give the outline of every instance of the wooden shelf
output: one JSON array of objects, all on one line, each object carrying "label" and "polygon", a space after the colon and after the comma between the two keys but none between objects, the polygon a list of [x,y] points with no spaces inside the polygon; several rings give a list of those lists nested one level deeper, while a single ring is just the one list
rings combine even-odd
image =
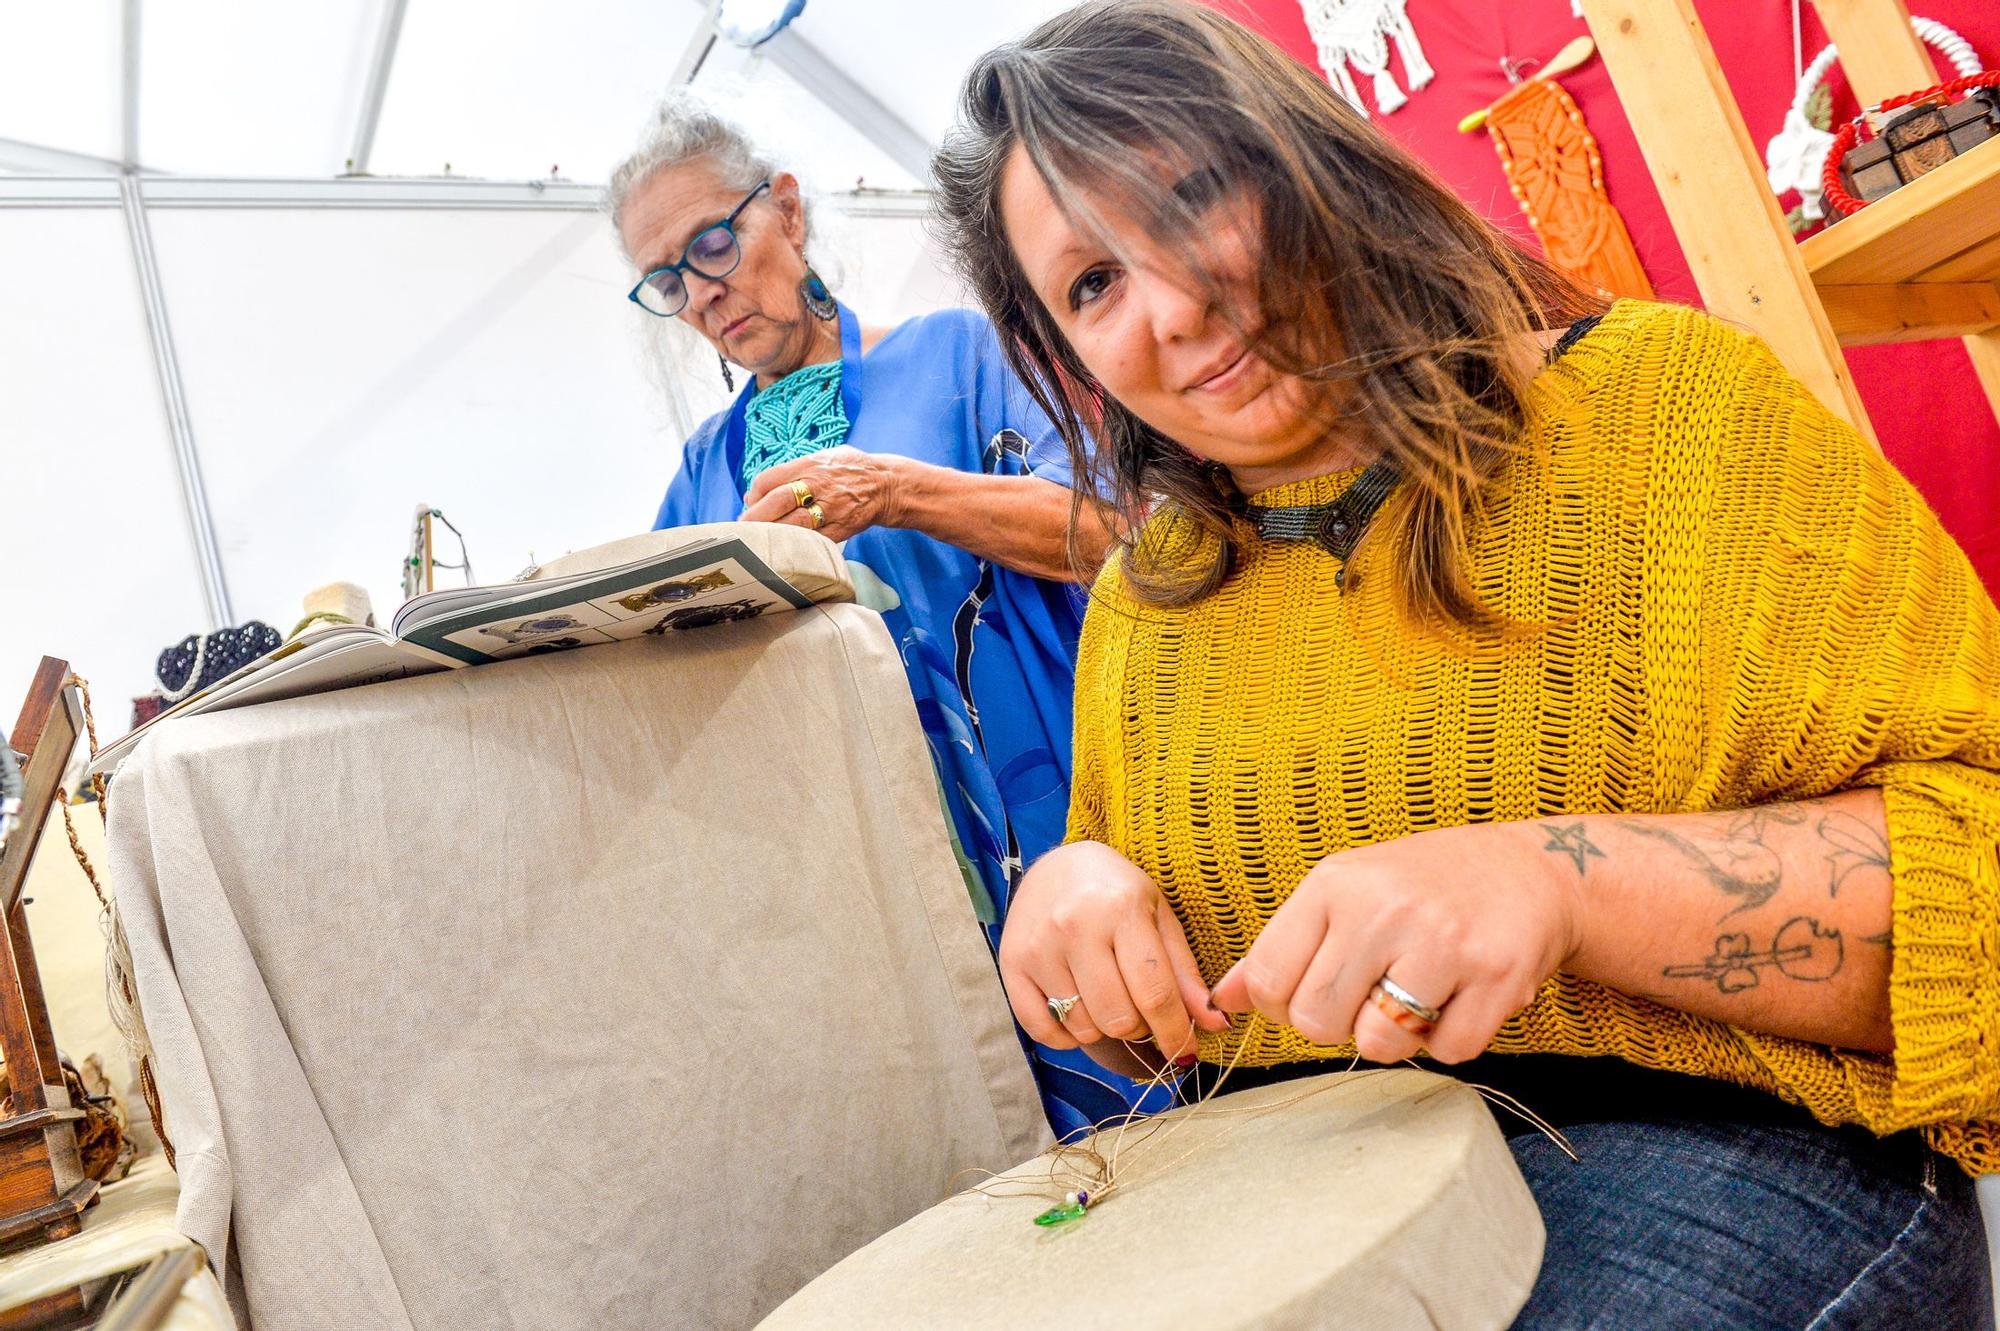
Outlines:
[{"label": "wooden shelf", "polygon": [[1953,283],[1918,281],[1892,285],[1822,285],[1816,291],[1840,345],[1848,346],[1973,336],[2000,328],[2000,282]]},{"label": "wooden shelf", "polygon": [[[1783,224],[1758,142],[1752,138],[1691,0],[1579,0],[1705,304],[1710,311],[1756,333],[1824,404],[1872,440],[1872,427],[1842,351],[1844,345],[1960,337],[1994,414],[2000,415],[2000,139],[1982,143],[1801,244]],[[1863,104],[1878,104],[1939,82],[1939,72],[1913,26],[1905,0],[1811,0],[1832,42],[1837,44],[1850,88]],[[1903,391],[1921,395],[1927,385],[1910,382]]]},{"label": "wooden shelf", "polygon": [[2000,327],[2000,139],[1989,140],[1805,241],[1799,251],[1839,342],[1849,345],[1978,335]]},{"label": "wooden shelf", "polygon": [[1953,159],[1802,243],[1800,252],[1816,286],[1882,286],[1906,283],[1967,283],[2000,281],[2000,139],[1992,139]]}]

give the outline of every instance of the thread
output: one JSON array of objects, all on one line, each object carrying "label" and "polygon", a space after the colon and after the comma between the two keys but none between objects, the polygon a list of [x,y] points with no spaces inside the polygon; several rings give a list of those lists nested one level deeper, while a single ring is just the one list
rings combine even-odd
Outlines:
[{"label": "thread", "polygon": [[[985,1174],[986,1179],[968,1190],[992,1197],[1034,1197],[1077,1209],[1072,1219],[1096,1209],[1121,1189],[1120,1171],[1144,1148],[1159,1149],[1190,1122],[1237,1115],[1241,1120],[1166,1162],[1160,1171],[1172,1170],[1220,1141],[1245,1123],[1277,1113],[1319,1095],[1354,1085],[1356,1076],[1324,1084],[1270,1104],[1234,1108],[1213,1103],[1255,1037],[1254,1027],[1265,1020],[1254,1012],[1245,1019],[1246,1033],[1214,1082],[1196,1101],[1184,1101],[1177,1068],[1162,1065],[1145,1084],[1145,1093],[1170,1086],[1175,1108],[1189,1111],[1170,1122],[1163,1116],[1131,1111],[1105,1119],[1079,1135],[1078,1140],[1061,1142],[1050,1152],[1047,1179],[1004,1178],[988,1170],[967,1170],[953,1176],[953,1183],[969,1174]],[[1581,1159],[1565,1135],[1540,1115],[1507,1093],[1474,1082],[1461,1082],[1489,1102],[1513,1114],[1555,1144],[1574,1163]],[[1360,1060],[1357,1054],[1340,1072],[1354,1074]],[[1122,1042],[1129,1051],[1145,1057],[1131,1042]],[[1392,1069],[1366,1068],[1359,1076]],[[1422,1071],[1415,1062],[1403,1059],[1403,1065]]]}]

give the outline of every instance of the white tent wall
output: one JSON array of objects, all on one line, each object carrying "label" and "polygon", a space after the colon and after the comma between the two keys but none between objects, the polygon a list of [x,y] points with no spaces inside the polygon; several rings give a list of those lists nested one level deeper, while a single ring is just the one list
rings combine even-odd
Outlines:
[{"label": "white tent wall", "polygon": [[[681,440],[658,367],[650,318],[624,298],[633,280],[601,214],[573,211],[174,207],[148,209],[161,279],[234,615],[290,630],[308,588],[335,579],[362,583],[384,618],[400,603],[399,571],[417,502],[439,506],[463,532],[481,580],[507,578],[530,562],[644,529],[677,465]],[[0,534],[0,570],[10,627],[0,638],[0,699],[20,693],[42,652],[66,655],[92,682],[110,733],[121,732],[130,698],[147,690],[158,650],[208,625],[123,223],[116,209],[0,209],[0,278],[9,294],[0,318],[7,491],[74,498],[73,507],[34,503]],[[836,290],[868,323],[889,323],[954,301],[917,218],[835,198],[819,203],[815,252]],[[669,366],[696,420],[726,401],[713,354],[697,350]]]},{"label": "white tent wall", "polygon": [[124,730],[128,700],[149,679],[151,654],[205,622],[201,581],[180,496],[174,457],[122,214],[114,208],[92,209],[0,209],[0,499],[7,519],[0,529],[0,724],[7,727],[42,654],[63,655],[94,680],[108,739]]},{"label": "white tent wall", "polygon": [[[304,11],[233,0],[178,6],[115,0],[36,5],[0,1],[0,482],[11,520],[0,534],[0,703],[20,693],[42,651],[66,654],[93,681],[107,727],[116,733],[161,648],[209,625],[135,265],[110,175],[122,160],[145,174],[155,254],[233,616],[290,628],[308,587],[335,578],[364,583],[381,614],[393,610],[412,510],[419,500],[440,506],[465,532],[482,579],[642,526],[676,465],[681,426],[725,401],[712,355],[682,356],[684,412],[671,411],[624,293],[631,283],[601,216],[556,208],[270,207],[271,201],[347,190],[332,179],[364,141],[372,73],[388,74],[368,170],[451,179],[352,184],[517,199],[530,188],[465,179],[602,181],[640,134],[648,111],[706,31],[708,0],[610,0],[582,7],[542,3],[496,11],[476,0],[327,0]],[[874,192],[917,183],[908,146],[941,138],[970,60],[1065,6],[1067,0],[1018,0],[939,11],[934,0],[815,0],[781,40],[754,53],[716,42],[693,81],[823,199],[812,257],[838,294],[874,325],[957,301],[907,204]],[[270,195],[256,208],[199,204],[214,183]]]},{"label": "white tent wall", "polygon": [[308,587],[336,579],[364,584],[383,618],[400,603],[399,570],[417,501],[437,504],[468,537],[476,570],[489,581],[510,576],[537,555],[589,544],[639,525],[645,494],[674,469],[678,438],[666,435],[632,354],[620,270],[605,244],[603,220],[588,213],[524,212],[160,209],[152,216],[155,241],[226,575],[238,618],[255,617],[289,631]]}]

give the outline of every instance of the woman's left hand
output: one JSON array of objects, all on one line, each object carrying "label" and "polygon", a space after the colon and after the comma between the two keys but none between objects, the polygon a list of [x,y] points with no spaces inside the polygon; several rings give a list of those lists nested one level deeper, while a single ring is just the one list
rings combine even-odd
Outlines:
[{"label": "woman's left hand", "polygon": [[[824,517],[816,529],[831,540],[842,541],[873,526],[896,524],[899,469],[911,460],[897,455],[878,455],[843,445],[769,468],[755,477],[746,495],[746,506],[741,520],[779,522],[816,528],[810,504],[817,504]],[[811,499],[800,505],[793,482],[802,483]]]},{"label": "woman's left hand", "polygon": [[[1584,920],[1581,882],[1555,871],[1570,859],[1547,852],[1548,831],[1533,821],[1438,829],[1330,856],[1313,868],[1211,995],[1222,1011],[1256,1011],[1324,1046],[1353,1040],[1362,1058],[1393,1063],[1425,1049],[1441,1062],[1461,1062],[1482,1052],[1505,1020],[1532,1001],[1541,982],[1565,963],[1582,943]],[[1369,1001],[1371,990],[1385,975],[1420,1002],[1442,1012],[1434,1030],[1421,1035],[1399,1026]]]}]

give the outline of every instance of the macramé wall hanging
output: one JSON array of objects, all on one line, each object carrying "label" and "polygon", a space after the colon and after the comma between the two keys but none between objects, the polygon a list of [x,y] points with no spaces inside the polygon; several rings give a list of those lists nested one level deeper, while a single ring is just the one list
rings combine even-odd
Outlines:
[{"label": "macram\u00e9 wall hanging", "polygon": [[1424,87],[1435,77],[1406,11],[1408,0],[1300,0],[1322,69],[1332,86],[1365,115],[1369,113],[1354,78],[1354,71],[1372,77],[1375,107],[1384,114],[1394,112],[1409,100],[1389,69],[1391,42],[1401,60],[1410,91]]},{"label": "macram\u00e9 wall hanging", "polygon": [[1543,68],[1482,112],[1466,117],[1459,127],[1469,133],[1483,124],[1493,141],[1512,192],[1551,262],[1584,284],[1610,295],[1650,299],[1654,293],[1622,218],[1605,191],[1602,157],[1577,105],[1552,76],[1577,67],[1595,51],[1587,37],[1572,41]]}]

